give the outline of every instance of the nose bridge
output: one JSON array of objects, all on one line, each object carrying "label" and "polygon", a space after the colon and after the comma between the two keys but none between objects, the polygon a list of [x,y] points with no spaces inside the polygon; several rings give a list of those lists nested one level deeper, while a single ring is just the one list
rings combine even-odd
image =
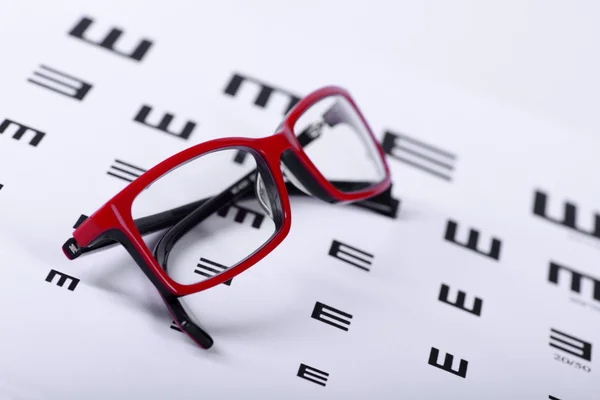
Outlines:
[{"label": "nose bridge", "polygon": [[293,146],[287,138],[283,131],[281,131],[273,135],[266,137],[258,139],[257,147],[259,148],[262,155],[272,167],[274,166],[278,166],[282,153],[289,148],[292,148]]}]

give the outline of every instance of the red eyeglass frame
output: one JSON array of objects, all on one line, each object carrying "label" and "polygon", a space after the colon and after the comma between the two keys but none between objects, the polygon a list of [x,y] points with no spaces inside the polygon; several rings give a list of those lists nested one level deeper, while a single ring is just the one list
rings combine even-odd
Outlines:
[{"label": "red eyeglass frame", "polygon": [[[83,222],[79,221],[72,236],[62,247],[67,258],[73,259],[84,253],[109,245],[119,243],[123,245],[149,279],[154,284],[178,327],[202,348],[207,349],[213,345],[213,339],[187,312],[180,301],[180,297],[195,293],[228,281],[257,263],[278,246],[287,235],[291,225],[291,215],[289,195],[298,189],[292,185],[286,184],[280,165],[282,161],[312,196],[331,203],[351,202],[389,216],[394,216],[399,202],[391,197],[391,175],[382,147],[377,141],[364,117],[347,91],[337,86],[328,86],[317,90],[300,100],[289,113],[281,125],[281,129],[271,136],[255,139],[238,137],[217,139],[195,145],[168,158],[148,170],[113,197]],[[226,148],[242,149],[253,153],[258,168],[268,175],[265,185],[276,189],[280,200],[274,218],[278,229],[268,242],[244,260],[209,279],[185,286],[171,279],[146,245],[131,214],[132,205],[138,194],[156,180],[173,169],[204,154]],[[299,117],[316,102],[326,97],[335,95],[342,96],[351,106],[359,117],[378,152],[385,176],[381,182],[362,190],[347,192],[339,190],[321,174],[305,153],[299,140],[292,129]],[[205,210],[191,202],[190,217],[197,211]],[[386,212],[377,207],[373,208],[369,203],[391,207]],[[211,201],[216,204],[221,195],[216,195]],[[159,219],[160,230],[164,228],[159,216]]]}]

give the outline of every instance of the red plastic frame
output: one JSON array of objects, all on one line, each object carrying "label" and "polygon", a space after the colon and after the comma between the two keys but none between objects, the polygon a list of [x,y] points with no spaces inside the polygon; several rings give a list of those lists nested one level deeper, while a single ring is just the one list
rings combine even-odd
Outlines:
[{"label": "red plastic frame", "polygon": [[[305,168],[331,197],[339,202],[350,202],[366,199],[379,194],[386,190],[391,184],[390,172],[382,148],[377,141],[364,117],[347,91],[337,86],[328,86],[317,90],[302,99],[287,116],[280,131],[271,136],[260,138],[221,138],[194,145],[166,159],[147,171],[112,198],[87,219],[74,231],[73,236],[80,246],[87,246],[104,232],[114,229],[120,230],[130,241],[162,285],[174,295],[183,296],[198,292],[220,284],[234,277],[257,263],[281,243],[288,233],[291,225],[291,210],[283,176],[280,167],[281,154],[290,148]],[[263,247],[236,266],[228,269],[213,278],[188,285],[181,284],[172,280],[156,261],[135,227],[131,213],[131,206],[137,195],[151,183],[175,167],[205,153],[225,148],[240,146],[250,148],[256,151],[265,161],[272,175],[279,193],[283,214],[283,223],[279,231]],[[293,131],[293,127],[300,116],[312,105],[321,99],[333,95],[343,96],[351,105],[360,117],[379,152],[386,176],[379,184],[361,191],[349,193],[341,192],[325,179],[304,152]]]}]

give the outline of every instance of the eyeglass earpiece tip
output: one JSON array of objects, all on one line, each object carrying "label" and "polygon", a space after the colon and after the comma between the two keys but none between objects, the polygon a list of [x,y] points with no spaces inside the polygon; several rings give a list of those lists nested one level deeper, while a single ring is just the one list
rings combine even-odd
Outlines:
[{"label": "eyeglass earpiece tip", "polygon": [[182,321],[180,326],[199,346],[206,350],[212,347],[214,343],[213,338],[203,330],[196,325],[187,321]]}]

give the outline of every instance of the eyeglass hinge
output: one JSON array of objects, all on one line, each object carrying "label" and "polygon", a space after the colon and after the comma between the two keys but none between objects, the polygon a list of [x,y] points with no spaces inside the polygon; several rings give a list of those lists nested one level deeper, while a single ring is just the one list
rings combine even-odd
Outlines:
[{"label": "eyeglass hinge", "polygon": [[62,248],[65,255],[69,260],[72,260],[76,258],[82,254],[81,248],[78,244],[74,238],[70,238],[63,244]]}]

